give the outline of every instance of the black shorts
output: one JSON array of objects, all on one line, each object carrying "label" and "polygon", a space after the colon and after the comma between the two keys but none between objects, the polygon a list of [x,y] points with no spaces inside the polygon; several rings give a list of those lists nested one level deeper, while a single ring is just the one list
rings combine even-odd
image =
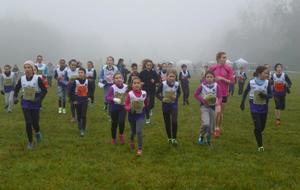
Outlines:
[{"label": "black shorts", "polygon": [[280,110],[284,110],[285,108],[285,96],[274,96],[275,104],[275,109]]},{"label": "black shorts", "polygon": [[227,96],[223,96],[222,99],[222,103],[227,103],[228,101],[228,97]]}]

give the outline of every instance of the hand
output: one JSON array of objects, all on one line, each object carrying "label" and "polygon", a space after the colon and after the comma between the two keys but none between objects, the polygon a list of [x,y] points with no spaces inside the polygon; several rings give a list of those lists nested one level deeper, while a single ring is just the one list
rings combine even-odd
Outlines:
[{"label": "hand", "polygon": [[152,82],[150,83],[155,83],[155,80],[153,79],[149,80]]},{"label": "hand", "polygon": [[75,105],[78,104],[78,101],[73,101],[74,106]]},{"label": "hand", "polygon": [[108,83],[106,82],[108,81],[104,80],[101,82],[105,85]]},{"label": "hand", "polygon": [[5,94],[3,90],[1,90],[1,94],[4,95]]},{"label": "hand", "polygon": [[225,79],[222,77],[216,77],[215,80],[217,81],[221,81]]},{"label": "hand", "polygon": [[172,101],[175,101],[177,97],[175,96],[177,95],[172,95],[171,98]]},{"label": "hand", "polygon": [[121,103],[121,99],[119,98],[113,98],[113,102],[117,104],[120,104]]},{"label": "hand", "polygon": [[242,102],[240,106],[240,108],[243,112],[245,108],[245,103]]},{"label": "hand", "polygon": [[131,109],[130,112],[132,114],[136,114],[136,111]]},{"label": "hand", "polygon": [[209,104],[205,99],[203,103],[204,105],[205,106],[209,106]]}]

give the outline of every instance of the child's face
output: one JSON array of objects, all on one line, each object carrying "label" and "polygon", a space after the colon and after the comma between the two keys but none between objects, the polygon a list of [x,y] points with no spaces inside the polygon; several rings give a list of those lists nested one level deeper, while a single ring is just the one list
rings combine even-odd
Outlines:
[{"label": "child's face", "polygon": [[162,65],[162,70],[165,71],[167,70],[167,65],[165,64]]},{"label": "child's face", "polygon": [[182,67],[182,70],[185,71],[187,70],[187,67]]},{"label": "child's face", "polygon": [[4,67],[4,71],[5,73],[9,73],[10,71],[10,67]]},{"label": "child's face", "polygon": [[141,88],[141,83],[140,79],[134,79],[132,83],[132,86],[133,90],[140,90]]},{"label": "child's face", "polygon": [[74,71],[75,71],[77,67],[77,63],[76,62],[72,62],[70,65],[71,70]]},{"label": "child's face", "polygon": [[279,64],[276,68],[276,72],[278,73],[282,73],[282,66],[280,65]]},{"label": "child's face", "polygon": [[240,71],[243,71],[245,69],[242,67],[241,66]]},{"label": "child's face", "polygon": [[176,79],[176,77],[174,73],[169,73],[167,76],[167,80],[170,84],[174,84],[174,83]]},{"label": "child's face", "polygon": [[227,55],[225,54],[223,54],[218,61],[220,64],[225,64],[227,60]]},{"label": "child's face", "polygon": [[116,85],[120,85],[119,86],[123,84],[123,79],[122,75],[118,74],[117,75],[116,74],[114,78],[114,82]]},{"label": "child's face", "polygon": [[32,67],[33,66],[26,64],[24,66],[24,71],[26,76],[30,76],[33,75],[34,72]]},{"label": "child's face", "polygon": [[92,69],[93,67],[94,66],[90,63],[87,64],[88,69]]},{"label": "child's face", "polygon": [[43,59],[41,56],[38,56],[37,59],[37,63],[42,63]]},{"label": "child's face", "polygon": [[257,78],[260,78],[262,80],[268,80],[269,78],[269,70],[267,69],[265,70],[257,76],[259,77]]},{"label": "child's face", "polygon": [[110,57],[108,58],[107,59],[106,64],[109,66],[113,66],[114,62],[112,58]]},{"label": "child's face", "polygon": [[38,71],[36,67],[33,67],[33,70],[34,74],[37,74],[37,70]]},{"label": "child's face", "polygon": [[79,72],[79,77],[80,79],[84,79],[86,74],[85,73],[83,70],[79,70],[78,74]]},{"label": "child's face", "polygon": [[64,61],[60,61],[59,63],[60,67],[65,67],[65,62]]},{"label": "child's face", "polygon": [[169,63],[167,67],[170,69],[173,67],[172,63]]},{"label": "child's face", "polygon": [[132,67],[132,72],[136,72],[137,71],[137,67],[135,66]]},{"label": "child's face", "polygon": [[207,83],[210,84],[212,84],[213,83],[215,78],[214,77],[212,74],[207,74],[205,78]]},{"label": "child's face", "polygon": [[148,71],[152,69],[153,66],[151,62],[147,62],[146,64],[146,68]]}]

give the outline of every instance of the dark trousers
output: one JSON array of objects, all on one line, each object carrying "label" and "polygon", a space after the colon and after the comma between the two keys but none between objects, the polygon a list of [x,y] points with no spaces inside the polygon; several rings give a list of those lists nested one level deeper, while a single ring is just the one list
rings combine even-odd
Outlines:
[{"label": "dark trousers", "polygon": [[243,94],[244,86],[245,82],[238,82],[238,95],[242,95]]},{"label": "dark trousers", "polygon": [[146,107],[145,111],[146,119],[149,119],[150,117],[150,111],[154,108],[155,102],[155,92],[153,93],[154,92],[150,92],[148,93],[147,91],[147,97],[149,101],[149,105]]},{"label": "dark trousers", "polygon": [[126,112],[124,108],[123,110],[117,110],[111,111],[111,134],[113,139],[116,139],[117,131],[118,125],[119,127],[119,133],[120,135],[124,133],[125,123]]},{"label": "dark trousers", "polygon": [[90,100],[91,98],[91,103],[93,104],[94,103],[94,99],[95,87],[95,81],[90,82],[91,84],[91,88],[90,88],[88,93]]},{"label": "dark trousers", "polygon": [[182,83],[181,88],[182,86],[183,98],[183,103],[189,102],[188,101],[190,91],[189,88],[189,84],[186,84]]},{"label": "dark trousers", "polygon": [[75,105],[77,114],[77,118],[78,126],[79,130],[83,130],[83,132],[86,128],[86,118],[87,112],[88,102],[82,102],[84,103],[80,103]]},{"label": "dark trousers", "polygon": [[263,113],[253,113],[253,112],[251,113],[254,124],[254,134],[256,138],[256,140],[258,147],[264,146],[263,145],[262,138],[262,133],[264,130],[266,125],[267,117],[267,113],[261,114]]},{"label": "dark trousers", "polygon": [[177,120],[178,110],[176,109],[171,109],[163,113],[164,120],[165,124],[165,128],[167,133],[168,138],[171,139],[176,139],[177,135]]},{"label": "dark trousers", "polygon": [[26,127],[26,131],[29,142],[32,143],[33,141],[33,137],[32,128],[37,134],[40,130],[39,121],[39,114],[40,110],[38,109],[31,109],[23,108],[23,112],[25,120]]},{"label": "dark trousers", "polygon": [[54,77],[50,76],[47,76],[47,80],[50,87],[52,86],[52,78]]}]

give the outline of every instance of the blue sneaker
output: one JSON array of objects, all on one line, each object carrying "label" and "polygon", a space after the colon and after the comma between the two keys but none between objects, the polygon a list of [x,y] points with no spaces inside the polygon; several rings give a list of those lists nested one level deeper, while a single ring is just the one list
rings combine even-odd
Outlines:
[{"label": "blue sneaker", "polygon": [[32,143],[28,143],[27,148],[28,150],[32,150],[33,148],[33,144]]},{"label": "blue sneaker", "polygon": [[42,135],[39,131],[37,134],[36,132],[36,137],[37,143],[40,143],[42,140]]},{"label": "blue sneaker", "polygon": [[199,137],[198,142],[199,145],[203,145],[203,139],[204,141],[203,137]]}]

